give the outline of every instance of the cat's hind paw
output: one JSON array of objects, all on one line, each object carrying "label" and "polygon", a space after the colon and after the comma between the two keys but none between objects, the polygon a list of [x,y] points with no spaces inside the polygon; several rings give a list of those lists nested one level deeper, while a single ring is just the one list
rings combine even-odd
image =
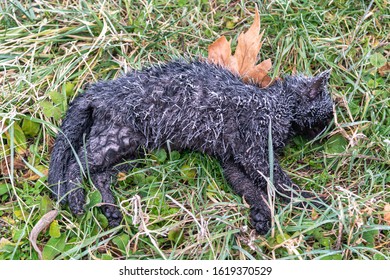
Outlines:
[{"label": "cat's hind paw", "polygon": [[250,215],[251,221],[254,227],[259,234],[263,235],[267,234],[270,228],[270,223],[271,225],[270,219],[270,215],[268,211],[264,211],[264,209],[256,207],[252,207],[250,211]]},{"label": "cat's hind paw", "polygon": [[85,201],[84,190],[80,188],[76,189],[74,189],[69,193],[68,197],[68,201],[69,207],[72,213],[76,215],[80,215],[84,214],[85,210],[84,209]]},{"label": "cat's hind paw", "polygon": [[120,211],[116,206],[110,205],[106,205],[101,207],[104,214],[108,220],[109,224],[110,227],[114,227],[118,226],[121,222],[123,217]]}]

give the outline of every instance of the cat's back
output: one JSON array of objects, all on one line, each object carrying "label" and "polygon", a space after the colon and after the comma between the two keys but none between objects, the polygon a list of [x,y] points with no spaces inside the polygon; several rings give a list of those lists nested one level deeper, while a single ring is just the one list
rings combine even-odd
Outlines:
[{"label": "cat's back", "polygon": [[118,119],[123,117],[130,118],[138,117],[140,118],[157,117],[167,113],[174,114],[180,111],[181,115],[186,112],[192,112],[198,115],[206,111],[233,112],[240,114],[240,112],[258,110],[268,113],[275,102],[274,98],[275,94],[267,89],[262,89],[250,84],[243,83],[241,79],[225,68],[203,61],[194,61],[177,60],[166,63],[154,65],[141,70],[134,70],[117,79],[98,83],[92,86],[87,93],[92,100],[99,114]]},{"label": "cat's back", "polygon": [[116,100],[140,100],[151,97],[162,98],[181,97],[184,95],[189,95],[201,93],[220,98],[228,98],[238,96],[242,98],[249,98],[260,89],[256,86],[244,83],[239,76],[234,74],[226,68],[200,60],[191,61],[187,61],[183,59],[178,59],[170,62],[153,65],[140,70],[133,70],[121,77],[113,80],[103,81],[98,82],[92,85],[86,93],[91,99],[104,100],[106,104]]},{"label": "cat's back", "polygon": [[198,88],[204,91],[212,91],[222,96],[226,94],[229,89],[235,89],[236,92],[238,88],[247,88],[248,86],[242,82],[240,78],[227,69],[223,67],[203,61],[198,60],[188,62],[184,60],[175,60],[164,64],[158,64],[143,70],[135,73],[143,83],[144,87],[148,89],[149,93],[159,89],[164,89],[165,94],[170,95],[188,93],[190,88]]}]

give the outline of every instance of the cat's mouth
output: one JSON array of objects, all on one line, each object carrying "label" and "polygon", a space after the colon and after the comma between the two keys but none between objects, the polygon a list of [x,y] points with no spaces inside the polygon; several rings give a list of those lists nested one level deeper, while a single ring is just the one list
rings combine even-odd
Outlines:
[{"label": "cat's mouth", "polygon": [[305,137],[310,140],[315,138],[316,137],[320,135],[324,132],[326,131],[327,127],[321,127],[323,128],[318,127],[314,127],[309,130],[307,132],[306,130]]},{"label": "cat's mouth", "polygon": [[304,128],[294,125],[293,126],[294,131],[295,129],[296,134],[300,135],[304,137],[308,140],[311,140],[322,134],[327,130],[328,126],[329,125],[319,124],[318,126],[314,125],[309,128]]}]

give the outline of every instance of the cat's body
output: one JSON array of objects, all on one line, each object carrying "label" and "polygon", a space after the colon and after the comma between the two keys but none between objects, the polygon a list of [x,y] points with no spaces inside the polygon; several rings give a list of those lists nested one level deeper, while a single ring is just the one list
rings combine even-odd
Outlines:
[{"label": "cat's body", "polygon": [[[329,76],[327,71],[314,78],[288,77],[265,89],[260,89],[253,85],[243,83],[239,78],[223,68],[203,62],[190,62],[176,61],[166,64],[132,72],[117,80],[95,83],[83,94],[77,97],[71,105],[57,138],[52,155],[49,173],[49,184],[53,185],[53,191],[58,197],[67,199],[71,210],[77,214],[83,213],[84,193],[78,186],[82,180],[81,169],[87,170],[94,184],[102,194],[103,203],[116,204],[110,190],[111,177],[116,174],[113,166],[125,160],[136,158],[143,149],[153,149],[167,146],[172,150],[182,150],[187,149],[199,151],[215,156],[220,160],[226,176],[233,189],[251,205],[251,218],[258,233],[265,233],[269,230],[270,211],[267,205],[267,184],[265,178],[270,175],[269,158],[269,129],[271,125],[273,150],[277,151],[284,147],[289,138],[295,134],[309,132],[326,127],[332,114],[332,101],[325,87]],[[287,196],[292,194],[291,190],[296,189],[289,178],[280,167],[275,156],[274,160],[273,181],[276,189]],[[121,219],[120,211],[111,204],[101,207],[112,225],[118,224]],[[76,160],[75,151],[80,159]]]}]

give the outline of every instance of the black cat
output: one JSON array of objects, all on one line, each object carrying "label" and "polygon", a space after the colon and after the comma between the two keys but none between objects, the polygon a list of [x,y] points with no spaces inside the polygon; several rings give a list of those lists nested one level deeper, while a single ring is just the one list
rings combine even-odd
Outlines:
[{"label": "black cat", "polygon": [[[122,161],[137,158],[144,149],[151,150],[169,145],[170,149],[180,150],[189,149],[203,152],[216,157],[220,160],[226,177],[233,189],[251,205],[250,214],[254,226],[260,234],[266,234],[270,227],[270,211],[267,205],[267,183],[266,178],[270,177],[269,151],[271,135],[273,151],[279,151],[294,134],[316,134],[327,126],[332,117],[332,101],[327,89],[329,70],[314,77],[290,76],[264,89],[242,82],[240,78],[222,67],[199,61],[192,62],[174,61],[167,64],[155,66],[141,71],[134,71],[116,80],[100,82],[93,85],[83,94],[77,97],[70,106],[55,143],[51,158],[49,174],[49,183],[58,199],[67,200],[73,213],[82,214],[85,201],[83,189],[80,185],[87,171],[95,185],[102,194],[103,203],[108,203],[101,208],[112,226],[118,225],[122,218],[119,209],[113,205],[115,201],[110,189],[111,180],[116,171],[112,167]],[[274,156],[272,171],[273,183],[277,191],[287,197],[295,196],[298,189],[282,169]],[[301,192],[302,196],[309,197],[308,192]]]}]

